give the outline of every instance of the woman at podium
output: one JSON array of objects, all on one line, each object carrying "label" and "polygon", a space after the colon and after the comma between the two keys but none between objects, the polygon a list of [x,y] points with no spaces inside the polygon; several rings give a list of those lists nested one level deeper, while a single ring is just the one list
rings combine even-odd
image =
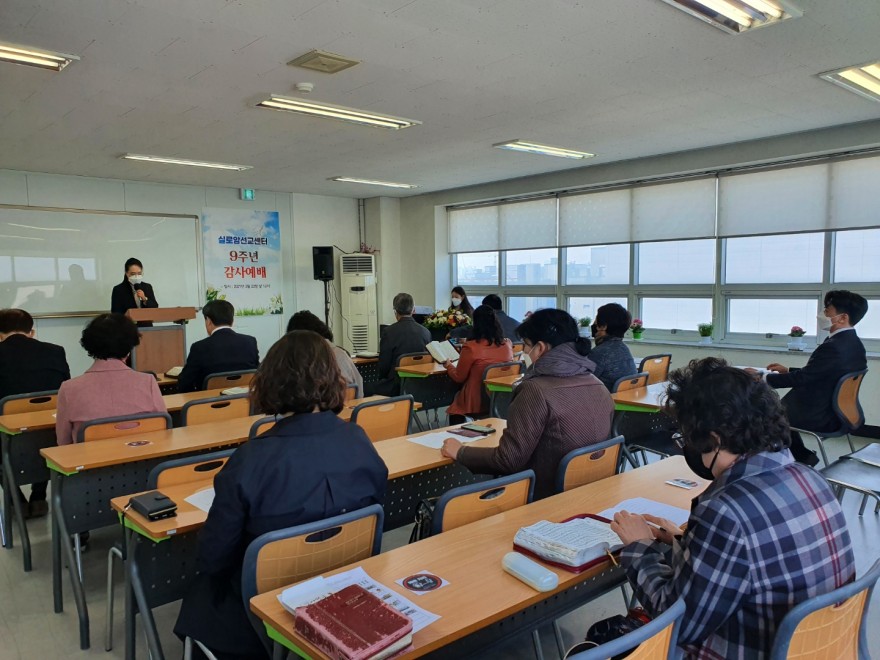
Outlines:
[{"label": "woman at podium", "polygon": [[[143,265],[137,258],[129,258],[125,263],[125,276],[122,282],[114,286],[111,297],[111,313],[125,314],[127,310],[137,308],[159,308],[151,285],[143,281]],[[150,322],[141,322],[138,326],[151,326]]]}]

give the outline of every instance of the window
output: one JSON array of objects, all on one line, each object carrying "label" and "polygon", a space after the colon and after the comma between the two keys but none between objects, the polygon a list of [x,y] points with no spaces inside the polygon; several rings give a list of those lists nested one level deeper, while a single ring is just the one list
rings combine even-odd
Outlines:
[{"label": "window", "polygon": [[726,239],[726,257],[725,282],[730,284],[749,283],[818,283],[822,281],[824,260],[824,233],[811,233],[809,234],[796,234],[734,238]]},{"label": "window", "polygon": [[625,307],[627,306],[627,299],[624,297],[607,297],[603,298],[597,297],[571,297],[568,301],[568,312],[577,319],[588,317],[595,321],[597,308],[609,303],[617,303]]},{"label": "window", "polygon": [[869,307],[866,315],[856,326],[856,330],[859,336],[863,339],[880,339],[880,299],[868,299]]},{"label": "window", "polygon": [[600,246],[570,247],[566,252],[566,284],[570,285],[581,284],[629,284],[630,256],[630,247],[627,243],[618,245]]},{"label": "window", "polygon": [[526,320],[526,312],[534,312],[540,309],[556,307],[556,299],[553,297],[537,296],[510,296],[507,301],[507,313],[513,318],[520,321]]},{"label": "window", "polygon": [[482,253],[464,253],[456,255],[456,283],[462,285],[498,285],[498,262],[499,256],[497,252],[484,252]]},{"label": "window", "polygon": [[873,282],[880,281],[880,229],[836,232],[834,255],[834,282]]},{"label": "window", "polygon": [[637,317],[642,320],[646,329],[676,329],[696,332],[699,323],[712,323],[712,298],[642,298],[641,305],[641,314]]},{"label": "window", "polygon": [[555,248],[511,251],[506,253],[506,285],[555,285],[557,281],[558,255],[559,251]]},{"label": "window", "polygon": [[638,245],[638,283],[643,284],[712,284],[715,280],[715,239],[701,239],[697,240],[644,243]]},{"label": "window", "polygon": [[792,326],[797,325],[804,329],[808,335],[816,335],[817,300],[813,298],[787,299],[756,299],[734,298],[729,301],[728,329],[732,333],[772,333],[778,335],[788,335]]},{"label": "window", "polygon": [[15,280],[19,282],[24,282],[53,281],[56,279],[56,266],[55,259],[50,257],[13,257],[13,261],[15,273]]}]

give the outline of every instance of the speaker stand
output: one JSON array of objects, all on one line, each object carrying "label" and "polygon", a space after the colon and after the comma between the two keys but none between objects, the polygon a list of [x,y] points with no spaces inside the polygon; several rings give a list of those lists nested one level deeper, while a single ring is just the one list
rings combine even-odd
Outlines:
[{"label": "speaker stand", "polygon": [[330,313],[330,280],[324,280],[324,305],[325,323],[329,329],[330,327],[330,323],[329,319]]}]

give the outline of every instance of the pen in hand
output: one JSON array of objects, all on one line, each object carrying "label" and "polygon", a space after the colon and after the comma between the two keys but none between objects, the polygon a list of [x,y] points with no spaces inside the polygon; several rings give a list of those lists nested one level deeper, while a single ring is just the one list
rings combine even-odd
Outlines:
[{"label": "pen in hand", "polygon": [[668,530],[664,527],[650,521],[646,520],[643,519],[646,524],[650,527],[654,528],[662,532],[669,533],[669,530]]}]

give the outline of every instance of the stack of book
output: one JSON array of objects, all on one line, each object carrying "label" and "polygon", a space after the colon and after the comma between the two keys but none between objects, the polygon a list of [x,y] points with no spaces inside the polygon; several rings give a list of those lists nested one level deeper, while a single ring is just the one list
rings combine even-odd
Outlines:
[{"label": "stack of book", "polygon": [[351,585],[310,604],[295,608],[295,631],[335,660],[383,660],[407,649],[412,643],[413,624],[411,619],[390,606],[358,585]]}]

